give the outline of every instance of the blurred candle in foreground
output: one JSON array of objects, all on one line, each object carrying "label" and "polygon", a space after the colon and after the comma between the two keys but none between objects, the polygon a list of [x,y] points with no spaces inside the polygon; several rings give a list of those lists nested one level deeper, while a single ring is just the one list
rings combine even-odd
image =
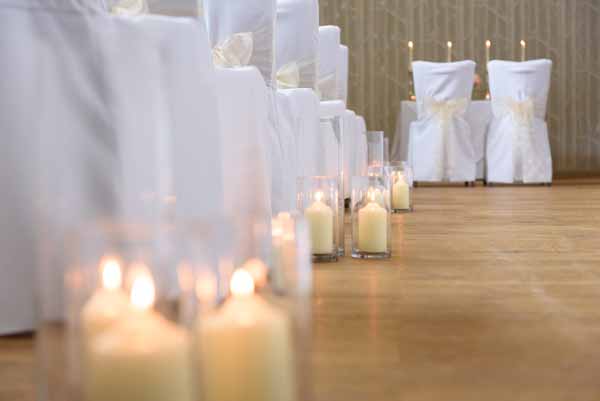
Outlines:
[{"label": "blurred candle in foreground", "polygon": [[485,44],[486,48],[485,52],[486,68],[487,70],[487,65],[490,61],[490,56],[491,42],[490,40],[486,40]]},{"label": "blurred candle in foreground", "polygon": [[451,41],[448,41],[447,44],[447,61],[450,62],[452,61],[452,49],[453,45]]},{"label": "blurred candle in foreground", "polygon": [[129,302],[125,293],[121,290],[122,282],[122,276],[121,263],[116,257],[106,256],[100,261],[100,269],[101,285],[85,305],[82,311],[82,320],[84,336],[90,338],[106,330],[108,327],[128,313],[129,307]]},{"label": "blurred candle in foreground", "polygon": [[409,58],[408,67],[409,71],[412,71],[412,64],[414,57],[414,45],[412,41],[409,41],[408,44],[409,54]]},{"label": "blurred candle in foreground", "polygon": [[410,190],[409,186],[401,173],[397,172],[394,178],[392,190],[392,209],[397,210],[406,210],[410,209]]},{"label": "blurred candle in foreground", "polygon": [[521,61],[525,61],[526,59],[526,42],[523,40],[520,41],[521,51]]},{"label": "blurred candle in foreground", "polygon": [[187,334],[153,310],[155,295],[154,283],[149,273],[141,273],[133,279],[130,297],[130,313],[115,322],[89,341],[89,351],[84,377],[84,400],[89,401],[192,401],[191,368],[189,361],[190,348]]},{"label": "blurred candle in foreground", "polygon": [[234,272],[230,282],[231,296],[220,309],[213,314],[202,318],[198,323],[200,352],[203,380],[200,386],[203,390],[203,401],[295,401],[294,363],[292,354],[291,325],[287,314],[266,302],[263,298],[255,293],[255,286],[252,276],[244,267]]}]

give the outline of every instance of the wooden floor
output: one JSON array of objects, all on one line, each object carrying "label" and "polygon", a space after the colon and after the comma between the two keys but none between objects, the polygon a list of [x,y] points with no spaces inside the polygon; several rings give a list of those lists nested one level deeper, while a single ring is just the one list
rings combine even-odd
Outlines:
[{"label": "wooden floor", "polygon": [[[559,182],[552,187],[436,188],[417,188],[415,213],[394,217],[393,259],[385,262],[344,259],[339,263],[316,266],[314,316],[314,383],[318,401],[377,401],[381,400],[508,401],[596,401],[600,400],[600,185],[586,180]],[[0,401],[33,401],[31,338],[0,339]]]}]

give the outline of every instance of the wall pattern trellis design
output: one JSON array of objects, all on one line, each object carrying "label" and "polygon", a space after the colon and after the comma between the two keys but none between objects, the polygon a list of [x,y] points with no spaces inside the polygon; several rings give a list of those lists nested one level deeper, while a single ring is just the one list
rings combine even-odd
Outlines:
[{"label": "wall pattern trellis design", "polygon": [[454,42],[453,55],[455,60],[470,58],[478,62],[478,73],[484,77],[485,39],[493,42],[492,58],[517,60],[520,56],[520,39],[527,40],[527,58],[551,58],[554,62],[551,93],[549,102],[548,121],[555,170],[562,173],[577,172],[600,172],[600,0],[320,0],[321,25],[332,24],[342,27],[342,41],[350,47],[350,92],[349,107],[366,117],[369,129],[383,129],[390,138],[394,134],[400,102],[408,97],[408,54],[407,41],[412,40],[415,44],[415,59],[445,61],[447,40]]}]

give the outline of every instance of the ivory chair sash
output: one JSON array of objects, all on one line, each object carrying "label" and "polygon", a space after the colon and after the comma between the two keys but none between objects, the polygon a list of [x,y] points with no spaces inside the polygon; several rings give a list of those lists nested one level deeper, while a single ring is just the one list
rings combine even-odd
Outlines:
[{"label": "ivory chair sash", "polygon": [[[131,19],[110,17],[100,4],[73,0],[0,0],[0,36],[19,39],[0,41],[0,74],[11,79],[0,80],[0,127],[5,143],[1,148],[0,169],[4,172],[0,182],[6,193],[1,213],[3,224],[0,234],[0,333],[33,329],[33,271],[41,239],[45,241],[43,262],[61,260],[65,232],[92,220],[124,216],[148,220],[159,218],[165,210],[187,218],[223,214],[220,145],[213,72],[206,31],[199,22],[148,16]],[[57,302],[42,305],[44,316],[62,316],[64,305],[60,293],[48,298]],[[61,273],[41,277],[45,290],[62,286]]]},{"label": "ivory chair sash", "polygon": [[339,55],[338,53],[337,80],[338,80],[337,85],[338,93],[337,98],[347,104],[348,96],[349,74],[349,54],[348,47],[344,45],[340,45]]},{"label": "ivory chair sash", "polygon": [[545,121],[547,98],[549,93],[552,64],[551,60],[535,60],[524,62],[495,61],[489,63],[488,68],[490,76],[490,89],[492,100],[493,121],[489,124],[487,143],[487,178],[489,182],[510,183],[514,182],[533,183],[550,183],[552,179],[552,164],[547,125]]},{"label": "ivory chair sash", "polygon": [[453,63],[413,62],[418,113],[418,121],[412,123],[410,127],[409,160],[413,167],[416,181],[428,181],[432,182],[447,181],[455,182],[475,180],[477,158],[475,154],[474,143],[469,126],[463,117],[469,105],[475,65],[471,60]]}]

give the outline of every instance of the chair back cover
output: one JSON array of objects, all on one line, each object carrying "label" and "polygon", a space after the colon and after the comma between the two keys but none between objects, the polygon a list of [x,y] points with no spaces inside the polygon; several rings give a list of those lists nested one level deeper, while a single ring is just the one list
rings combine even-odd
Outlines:
[{"label": "chair back cover", "polygon": [[299,76],[299,87],[305,88],[316,89],[317,85],[317,63],[319,51],[319,7],[318,0],[277,0],[276,47],[276,68],[278,72],[286,68],[297,68]]},{"label": "chair back cover", "polygon": [[340,48],[338,60],[337,84],[338,90],[338,99],[343,101],[347,105],[348,96],[349,74],[349,54],[348,47],[344,45],[341,45]]},{"label": "chair back cover", "polygon": [[552,61],[545,59],[520,62],[493,60],[488,65],[492,104],[493,120],[489,127],[487,148],[488,168],[488,179],[493,182],[505,182],[546,183],[552,181],[552,162],[545,116],[551,79]]},{"label": "chair back cover", "polygon": [[337,87],[338,83],[337,73],[338,69],[340,46],[340,40],[341,32],[339,27],[335,26],[321,26],[319,29],[319,76],[318,87],[322,100],[338,100],[339,92]]},{"label": "chair back cover", "polygon": [[206,22],[211,43],[213,48],[222,44],[237,34],[251,34],[252,48],[251,56],[248,64],[256,66],[264,77],[267,86],[275,86],[275,33],[276,9],[276,0],[203,0],[203,11]]},{"label": "chair back cover", "polygon": [[417,106],[418,121],[412,123],[410,130],[410,150],[409,159],[415,172],[415,181],[474,181],[476,173],[476,157],[474,143],[470,128],[464,117],[470,103],[476,64],[471,60],[452,63],[440,63],[417,61],[412,64],[413,68]]},{"label": "chair back cover", "polygon": [[[44,263],[59,260],[66,232],[92,220],[119,218],[152,219],[169,208],[169,202],[176,200],[174,213],[187,218],[222,214],[220,147],[213,74],[206,30],[196,21],[147,16],[130,19],[109,16],[100,2],[69,0],[0,0],[0,56],[0,74],[8,79],[0,80],[0,128],[5,144],[0,151],[0,183],[6,192],[0,236],[0,252],[4,255],[0,263],[0,331],[32,328],[34,266],[41,239],[45,244]],[[62,300],[57,293],[55,304],[43,305],[45,317],[62,311]],[[57,288],[63,276],[58,273],[44,278],[44,288]]]}]

